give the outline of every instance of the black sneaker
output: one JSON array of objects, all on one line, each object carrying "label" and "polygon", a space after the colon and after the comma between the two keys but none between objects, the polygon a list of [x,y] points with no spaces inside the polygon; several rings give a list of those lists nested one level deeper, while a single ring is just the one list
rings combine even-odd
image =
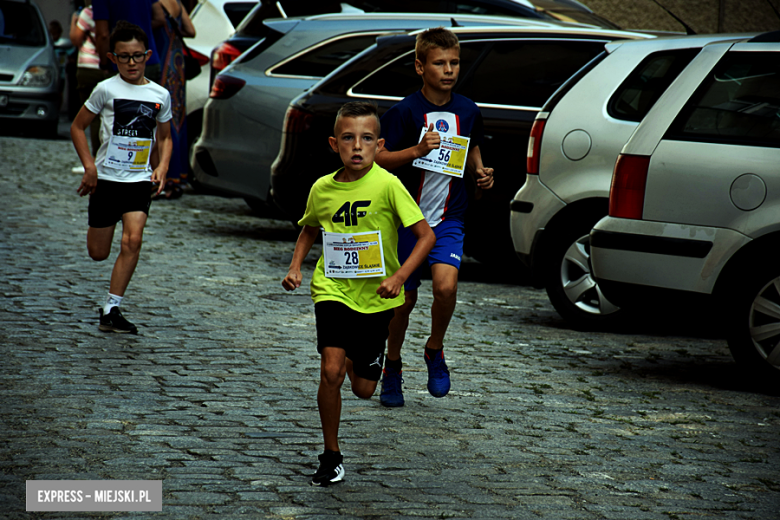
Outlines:
[{"label": "black sneaker", "polygon": [[342,453],[326,450],[323,454],[319,455],[320,467],[313,476],[311,482],[311,486],[326,486],[343,481],[345,475],[345,471],[342,463],[343,459]]},{"label": "black sneaker", "polygon": [[100,319],[99,330],[104,331],[120,333],[126,333],[137,334],[137,327],[125,319],[122,315],[118,307],[112,307],[107,315],[104,315],[103,309],[100,309]]}]

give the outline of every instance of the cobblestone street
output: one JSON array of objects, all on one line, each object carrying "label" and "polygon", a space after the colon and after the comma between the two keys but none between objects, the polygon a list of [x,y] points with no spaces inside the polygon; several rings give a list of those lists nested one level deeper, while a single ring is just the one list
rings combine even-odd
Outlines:
[{"label": "cobblestone street", "polygon": [[[429,325],[430,281],[424,281],[404,351],[406,407],[387,410],[377,398],[361,402],[345,388],[340,441],[345,458],[346,482],[328,489],[308,486],[322,446],[316,399],[319,365],[308,285],[320,246],[307,257],[303,288],[286,294],[280,283],[287,271],[298,232],[287,222],[257,218],[242,200],[190,193],[178,200],[153,203],[138,268],[122,305],[125,316],[140,327],[137,337],[102,333],[97,330],[98,312],[119,247],[120,225],[110,259],[97,264],[86,255],[87,200],[76,195],[81,176],[70,172],[78,161],[69,139],[46,140],[0,136],[0,390],[0,517],[9,518],[357,519],[450,518],[510,519],[780,519],[780,397],[758,393],[738,377],[725,341],[683,316],[655,315],[629,333],[579,332],[569,329],[552,308],[545,293],[475,262],[464,264],[457,306],[445,347],[454,389],[442,400],[428,395],[422,351]],[[25,480],[163,480],[162,513],[25,513]]]}]

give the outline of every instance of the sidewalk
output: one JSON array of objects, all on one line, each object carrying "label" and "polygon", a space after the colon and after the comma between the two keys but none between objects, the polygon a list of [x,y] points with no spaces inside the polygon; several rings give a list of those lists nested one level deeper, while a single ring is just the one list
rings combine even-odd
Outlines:
[{"label": "sidewalk", "polygon": [[[119,241],[107,263],[89,261],[85,246],[87,201],[75,195],[81,177],[69,173],[76,156],[69,141],[0,138],[0,340],[4,350],[0,362],[0,518],[148,518],[399,519],[406,518],[555,519],[772,519],[780,512],[780,398],[755,393],[733,378],[735,366],[722,339],[691,336],[691,328],[647,325],[656,334],[581,333],[565,328],[542,291],[488,280],[478,264],[466,264],[446,349],[454,388],[443,400],[428,396],[422,351],[429,319],[430,282],[424,282],[404,353],[406,406],[397,410],[380,407],[378,397],[362,402],[345,389],[341,431],[347,482],[328,489],[307,485],[322,447],[316,403],[319,361],[314,344],[314,311],[306,288],[291,294],[281,288],[297,234],[289,223],[256,218],[242,200],[199,195],[153,203],[139,266],[122,306],[125,316],[139,326],[139,336],[108,335],[97,330],[98,302],[104,297]],[[24,513],[25,480],[78,479],[163,480],[163,513]],[[314,253],[305,261],[305,285],[317,259]]]}]

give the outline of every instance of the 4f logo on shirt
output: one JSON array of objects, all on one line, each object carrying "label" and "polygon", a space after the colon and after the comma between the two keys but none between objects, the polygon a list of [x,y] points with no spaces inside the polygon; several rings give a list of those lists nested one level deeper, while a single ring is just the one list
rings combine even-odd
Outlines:
[{"label": "4f logo on shirt", "polygon": [[371,201],[357,201],[353,203],[347,201],[339,208],[332,218],[332,222],[337,223],[344,223],[345,226],[358,226],[358,219],[366,216],[366,211],[360,211],[360,208],[365,208],[371,205]]},{"label": "4f logo on shirt", "polygon": [[446,132],[449,130],[449,126],[447,122],[443,119],[439,119],[436,123],[435,125],[435,129],[439,132]]}]

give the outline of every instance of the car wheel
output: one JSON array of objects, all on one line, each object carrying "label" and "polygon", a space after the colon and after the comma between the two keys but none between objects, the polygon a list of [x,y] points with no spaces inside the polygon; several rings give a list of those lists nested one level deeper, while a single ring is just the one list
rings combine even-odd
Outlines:
[{"label": "car wheel", "polygon": [[568,323],[579,329],[589,329],[610,327],[623,317],[624,312],[606,298],[593,277],[590,259],[589,231],[598,219],[586,219],[588,223],[572,226],[564,226],[556,228],[562,232],[552,245],[547,258],[548,264],[544,277],[544,283],[549,298],[556,310]]},{"label": "car wheel", "polygon": [[767,265],[743,275],[740,280],[734,280],[733,289],[729,291],[726,303],[728,309],[727,338],[729,348],[735,360],[750,379],[763,387],[777,391],[780,386],[780,265]]}]

